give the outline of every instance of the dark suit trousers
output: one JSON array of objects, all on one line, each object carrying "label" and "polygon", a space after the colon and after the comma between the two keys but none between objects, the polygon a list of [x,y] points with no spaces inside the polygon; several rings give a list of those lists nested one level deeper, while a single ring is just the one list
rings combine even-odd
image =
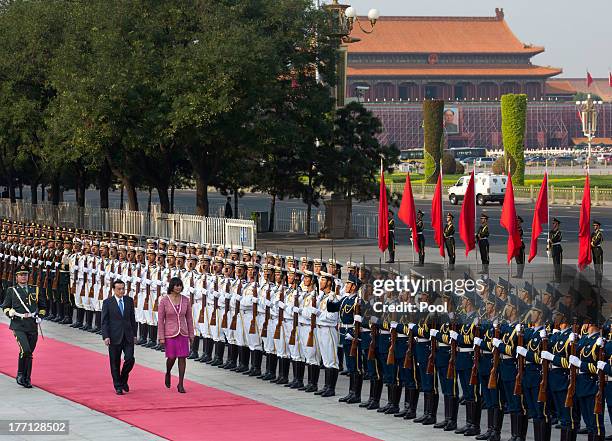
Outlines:
[{"label": "dark suit trousers", "polygon": [[[128,381],[129,374],[133,367],[135,362],[134,353],[134,345],[133,341],[128,342],[125,338],[121,344],[110,344],[108,348],[110,361],[111,372],[115,388],[119,388]],[[121,356],[122,352],[124,356],[123,368],[121,370]]]}]

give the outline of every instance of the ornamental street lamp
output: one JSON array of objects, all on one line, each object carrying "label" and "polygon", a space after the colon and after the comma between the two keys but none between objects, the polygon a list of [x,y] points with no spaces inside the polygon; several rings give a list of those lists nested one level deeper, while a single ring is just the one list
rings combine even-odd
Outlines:
[{"label": "ornamental street lamp", "polygon": [[337,38],[339,46],[339,55],[337,63],[337,70],[338,78],[335,92],[336,96],[336,103],[337,107],[343,107],[345,103],[347,60],[347,45],[361,40],[350,35],[356,23],[364,34],[371,34],[380,15],[378,9],[371,9],[368,13],[369,29],[362,25],[356,11],[351,5],[341,4],[337,0],[333,0],[330,4],[323,5],[323,9],[327,12],[329,19],[330,36]]},{"label": "ornamental street lamp", "polygon": [[587,167],[589,167],[591,158],[591,145],[596,133],[599,108],[603,101],[594,101],[589,93],[586,101],[578,101],[576,102],[582,125],[582,130],[588,141],[588,146]]}]

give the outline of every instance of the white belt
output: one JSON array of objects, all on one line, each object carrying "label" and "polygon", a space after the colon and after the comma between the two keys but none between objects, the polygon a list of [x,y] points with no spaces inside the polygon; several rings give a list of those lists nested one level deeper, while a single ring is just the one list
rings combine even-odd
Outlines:
[{"label": "white belt", "polygon": [[351,329],[355,326],[352,324],[341,324],[340,327],[344,329]]},{"label": "white belt", "polygon": [[383,335],[389,335],[390,333],[390,331],[382,330],[380,330],[380,334]]},{"label": "white belt", "polygon": [[482,355],[483,354],[488,354],[486,355],[491,354],[492,354],[492,352],[487,350],[481,350]]},{"label": "white belt", "polygon": [[554,365],[550,365],[551,370],[556,369],[561,369],[562,367]]},{"label": "white belt", "polygon": [[555,246],[559,246],[562,244],[560,243],[554,243],[551,245]]},{"label": "white belt", "polygon": [[425,233],[421,232],[416,233],[419,235],[423,235]]},{"label": "white belt", "polygon": [[469,352],[473,352],[474,350],[473,348],[461,347],[458,348],[459,352],[465,353]]},{"label": "white belt", "polygon": [[423,343],[430,342],[430,339],[422,338],[418,338],[416,339],[418,343]]},{"label": "white belt", "polygon": [[[15,312],[13,317],[17,317],[21,319],[26,319],[25,314],[20,313],[16,312]],[[30,318],[34,319],[34,316],[30,315],[31,316],[26,318]]]},{"label": "white belt", "polygon": [[438,345],[440,347],[449,347],[450,345],[443,343],[439,342]]},{"label": "white belt", "polygon": [[398,332],[397,337],[402,338],[408,337],[407,336],[407,335],[399,333]]},{"label": "white belt", "polygon": [[502,359],[511,359],[514,357],[506,355],[504,355],[506,354],[501,354]]},{"label": "white belt", "polygon": [[371,332],[371,329],[367,328],[362,328],[361,327],[360,332],[365,332],[363,333],[370,332]]},{"label": "white belt", "polygon": [[607,380],[608,382],[612,382],[612,376],[607,376]]}]

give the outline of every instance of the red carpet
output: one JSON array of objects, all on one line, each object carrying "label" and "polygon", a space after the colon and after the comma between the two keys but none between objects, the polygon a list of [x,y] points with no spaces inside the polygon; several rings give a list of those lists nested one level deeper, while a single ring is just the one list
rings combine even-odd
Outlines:
[{"label": "red carpet", "polygon": [[[35,354],[32,381],[35,386],[49,392],[108,415],[161,437],[173,440],[290,440],[311,440],[357,441],[374,439],[365,435],[318,420],[300,415],[237,395],[189,381],[185,382],[186,394],[179,394],[176,390],[177,377],[173,377],[173,389],[166,389],[163,385],[163,373],[137,364],[130,375],[130,393],[120,397],[114,394],[107,356],[49,338],[40,339]],[[5,324],[0,324],[0,372],[15,378],[18,348],[12,333]],[[198,368],[189,363],[187,371]]]}]

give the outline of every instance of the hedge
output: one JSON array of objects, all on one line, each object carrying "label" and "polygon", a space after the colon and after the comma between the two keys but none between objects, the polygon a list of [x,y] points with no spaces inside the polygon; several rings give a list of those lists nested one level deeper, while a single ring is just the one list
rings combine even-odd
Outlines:
[{"label": "hedge", "polygon": [[527,98],[527,94],[507,94],[502,96],[501,101],[502,123],[502,131],[505,159],[506,163],[510,162],[510,167],[513,183],[517,185],[524,185],[525,164],[524,155],[524,144],[526,120]]},{"label": "hedge", "polygon": [[443,118],[444,100],[425,100],[423,103],[424,142],[424,160],[425,166],[424,170],[425,176],[426,183],[436,183],[438,178],[440,161],[442,154]]}]

